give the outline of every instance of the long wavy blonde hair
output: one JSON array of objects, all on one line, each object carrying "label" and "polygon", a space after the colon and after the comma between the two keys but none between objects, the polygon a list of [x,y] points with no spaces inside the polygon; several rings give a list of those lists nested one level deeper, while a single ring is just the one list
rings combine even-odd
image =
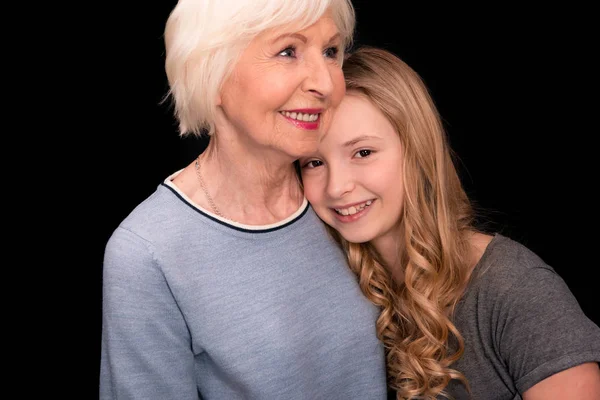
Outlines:
[{"label": "long wavy blonde hair", "polygon": [[358,277],[361,289],[369,300],[381,308],[381,313],[377,321],[377,334],[386,347],[389,385],[396,390],[398,399],[418,398],[433,399],[439,394],[449,397],[443,390],[451,379],[459,379],[468,388],[468,383],[463,374],[451,368],[452,363],[459,359],[464,351],[464,340],[451,320],[454,310],[464,291],[469,272],[469,244],[466,236],[473,230],[473,209],[459,179],[439,114],[423,81],[413,69],[393,54],[382,49],[363,47],[348,55],[343,66],[348,90],[366,96],[387,118],[398,133],[405,151],[404,182],[404,202],[401,225],[399,253],[404,282],[396,282],[372,245],[349,243],[333,230],[328,229],[346,251],[350,267]]}]

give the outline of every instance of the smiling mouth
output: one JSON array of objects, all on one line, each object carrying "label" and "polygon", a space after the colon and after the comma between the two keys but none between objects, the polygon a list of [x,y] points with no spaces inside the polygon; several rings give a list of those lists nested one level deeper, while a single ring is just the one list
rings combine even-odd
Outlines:
[{"label": "smiling mouth", "polygon": [[320,113],[312,113],[314,114],[308,113],[296,112],[280,111],[281,114],[287,118],[301,122],[314,122],[318,120],[320,116]]},{"label": "smiling mouth", "polygon": [[338,214],[344,216],[353,215],[363,210],[368,207],[372,204],[373,200],[369,200],[365,202],[348,208],[334,208],[334,211]]}]

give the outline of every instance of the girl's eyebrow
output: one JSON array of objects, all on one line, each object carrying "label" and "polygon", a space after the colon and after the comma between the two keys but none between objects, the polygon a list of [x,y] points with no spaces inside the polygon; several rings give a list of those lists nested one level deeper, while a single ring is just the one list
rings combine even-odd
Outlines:
[{"label": "girl's eyebrow", "polygon": [[343,147],[349,147],[355,145],[356,143],[370,139],[380,139],[379,137],[371,135],[362,135],[360,136],[355,138],[348,141],[343,144]]}]

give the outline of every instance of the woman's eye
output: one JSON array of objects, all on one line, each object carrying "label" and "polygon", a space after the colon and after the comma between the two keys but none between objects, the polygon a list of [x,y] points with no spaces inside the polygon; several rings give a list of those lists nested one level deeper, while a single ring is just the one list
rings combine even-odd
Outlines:
[{"label": "woman's eye", "polygon": [[304,164],[303,168],[312,169],[320,166],[323,165],[322,161],[318,160],[311,160]]},{"label": "woman's eye", "polygon": [[296,50],[294,46],[290,46],[286,48],[278,53],[279,56],[288,57],[295,57]]},{"label": "woman's eye", "polygon": [[334,47],[330,47],[326,49],[324,53],[326,57],[330,58],[337,59],[339,52],[339,48],[335,46]]},{"label": "woman's eye", "polygon": [[359,158],[364,158],[370,156],[372,152],[371,150],[363,149],[364,150],[360,150],[354,155],[357,156]]}]

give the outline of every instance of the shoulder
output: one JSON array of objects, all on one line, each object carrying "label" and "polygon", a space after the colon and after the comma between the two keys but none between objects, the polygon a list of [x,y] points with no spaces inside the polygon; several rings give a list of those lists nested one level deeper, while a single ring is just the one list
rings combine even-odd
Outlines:
[{"label": "shoulder", "polygon": [[118,264],[120,269],[128,266],[145,265],[153,261],[156,248],[165,248],[170,243],[177,241],[180,236],[179,232],[184,229],[185,221],[190,219],[188,209],[172,190],[166,186],[161,184],[157,187],[155,191],[142,201],[121,221],[108,238],[104,251],[105,269],[114,264]]},{"label": "shoulder", "polygon": [[[504,264],[508,269],[511,266],[527,270],[535,268],[550,268],[537,254],[521,243],[501,234],[496,234],[490,242],[486,250],[488,257],[488,263]],[[510,272],[516,272],[514,270]]]},{"label": "shoulder", "polygon": [[554,269],[535,253],[523,244],[500,234],[496,234],[487,246],[473,273],[470,286],[492,290],[499,294],[513,289],[524,284],[533,277],[547,277],[551,279],[559,278]]},{"label": "shoulder", "polygon": [[497,234],[487,247],[481,259],[475,268],[465,294],[460,304],[464,310],[477,310],[481,316],[485,315],[495,322],[526,319],[539,321],[541,319],[554,319],[553,314],[558,310],[572,313],[573,318],[582,316],[582,312],[576,299],[567,284],[556,271],[534,252],[522,244],[505,236]]},{"label": "shoulder", "polygon": [[496,235],[488,247],[475,271],[466,293],[461,303],[464,312],[463,317],[477,313],[479,323],[490,327],[493,332],[502,332],[499,338],[507,339],[504,343],[511,343],[510,349],[515,342],[523,341],[523,335],[531,339],[532,335],[544,334],[548,343],[552,343],[551,337],[562,338],[578,331],[600,338],[600,330],[583,312],[576,298],[560,275],[537,255],[525,246],[505,236]]},{"label": "shoulder", "polygon": [[156,236],[163,236],[180,225],[179,223],[189,217],[189,212],[192,211],[192,207],[186,204],[173,189],[164,184],[160,184],[155,191],[138,204],[133,209],[119,224],[111,236],[119,237],[125,230],[149,241],[154,241]]},{"label": "shoulder", "polygon": [[[583,313],[576,299],[564,281],[553,268],[527,247],[516,241],[501,235],[496,235],[489,245],[475,269],[469,286],[457,309],[455,317],[459,330],[463,333],[472,358],[482,356],[490,362],[489,371],[506,371],[506,378],[512,380],[518,390],[522,393],[536,383],[557,372],[587,362],[600,360],[600,329]],[[469,364],[472,377],[485,374],[480,365]]]}]

